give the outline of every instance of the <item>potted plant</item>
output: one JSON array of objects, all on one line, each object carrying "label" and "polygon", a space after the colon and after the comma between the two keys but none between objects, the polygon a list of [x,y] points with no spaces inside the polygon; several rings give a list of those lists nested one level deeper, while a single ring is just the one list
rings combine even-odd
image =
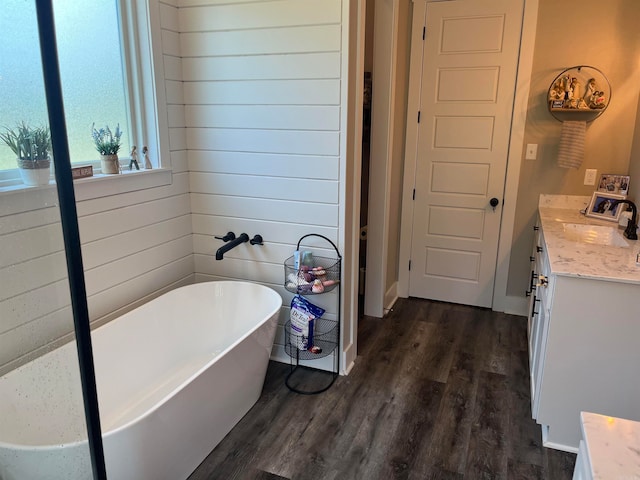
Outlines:
[{"label": "potted plant", "polygon": [[5,127],[4,132],[0,132],[0,139],[13,151],[16,156],[19,170],[23,183],[30,186],[45,185],[49,184],[50,178],[50,165],[51,137],[49,127],[32,127],[23,121],[19,124],[14,129]]},{"label": "potted plant", "polygon": [[119,123],[116,127],[114,133],[107,125],[105,128],[95,129],[95,122],[92,126],[92,136],[96,150],[101,154],[101,163],[102,173],[109,174],[116,174],[120,173],[120,167],[118,157],[118,152],[121,146],[121,140],[122,132],[119,127]]}]

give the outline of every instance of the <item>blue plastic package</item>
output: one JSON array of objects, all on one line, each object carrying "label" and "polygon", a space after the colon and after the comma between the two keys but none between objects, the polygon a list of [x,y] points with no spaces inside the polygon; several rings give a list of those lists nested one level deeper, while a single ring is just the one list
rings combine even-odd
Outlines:
[{"label": "blue plastic package", "polygon": [[299,350],[309,350],[314,346],[313,337],[314,323],[316,319],[322,317],[326,310],[313,304],[300,295],[295,295],[291,302],[290,325],[293,343]]}]

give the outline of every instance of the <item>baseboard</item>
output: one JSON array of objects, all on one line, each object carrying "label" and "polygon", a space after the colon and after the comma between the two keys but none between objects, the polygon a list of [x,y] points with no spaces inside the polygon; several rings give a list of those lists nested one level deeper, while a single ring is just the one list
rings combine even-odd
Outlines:
[{"label": "baseboard", "polygon": [[528,316],[528,307],[529,303],[527,297],[515,296],[505,296],[500,298],[496,298],[492,310],[509,314],[523,316]]},{"label": "baseboard", "polygon": [[283,348],[275,348],[278,346],[274,345],[270,358],[271,361],[276,361],[276,362],[289,364],[291,362],[291,358],[285,353]]},{"label": "baseboard", "polygon": [[548,432],[549,428],[548,425],[541,425],[542,433],[542,443],[544,447],[576,454],[578,453],[578,448],[554,442],[548,440]]},{"label": "baseboard", "polygon": [[384,298],[384,310],[385,314],[392,309],[394,305],[398,298],[398,283],[396,280],[387,291]]},{"label": "baseboard", "polygon": [[343,367],[340,372],[341,375],[348,375],[353,367],[355,363],[356,354],[355,356],[356,350],[353,343],[351,343],[342,354],[342,363]]}]

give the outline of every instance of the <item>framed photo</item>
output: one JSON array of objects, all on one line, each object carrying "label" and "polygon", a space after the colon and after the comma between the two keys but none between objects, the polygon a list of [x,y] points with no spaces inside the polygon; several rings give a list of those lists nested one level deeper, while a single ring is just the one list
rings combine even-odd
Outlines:
[{"label": "framed photo", "polygon": [[585,213],[587,217],[597,218],[605,220],[618,222],[621,212],[627,208],[627,204],[620,204],[613,206],[614,201],[626,198],[625,196],[596,191],[593,193],[592,198]]},{"label": "framed photo", "polygon": [[618,195],[628,195],[630,176],[626,175],[604,174],[600,176],[597,191],[600,192],[605,192]]}]

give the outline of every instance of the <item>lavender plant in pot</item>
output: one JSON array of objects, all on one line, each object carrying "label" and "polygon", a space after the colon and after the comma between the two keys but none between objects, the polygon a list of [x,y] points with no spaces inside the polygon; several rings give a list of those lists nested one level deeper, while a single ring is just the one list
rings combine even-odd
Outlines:
[{"label": "lavender plant in pot", "polygon": [[32,127],[23,121],[14,128],[5,127],[4,132],[0,132],[0,140],[8,146],[16,156],[20,175],[24,184],[31,186],[48,185],[50,180],[50,168],[51,160],[50,156],[51,148],[51,137],[49,127]]},{"label": "lavender plant in pot", "polygon": [[92,136],[96,150],[100,153],[101,159],[101,165],[102,173],[109,174],[116,174],[120,173],[120,166],[118,157],[118,153],[121,146],[121,142],[122,132],[118,124],[113,132],[111,130],[108,125],[103,128],[95,129],[95,122],[92,126]]}]

